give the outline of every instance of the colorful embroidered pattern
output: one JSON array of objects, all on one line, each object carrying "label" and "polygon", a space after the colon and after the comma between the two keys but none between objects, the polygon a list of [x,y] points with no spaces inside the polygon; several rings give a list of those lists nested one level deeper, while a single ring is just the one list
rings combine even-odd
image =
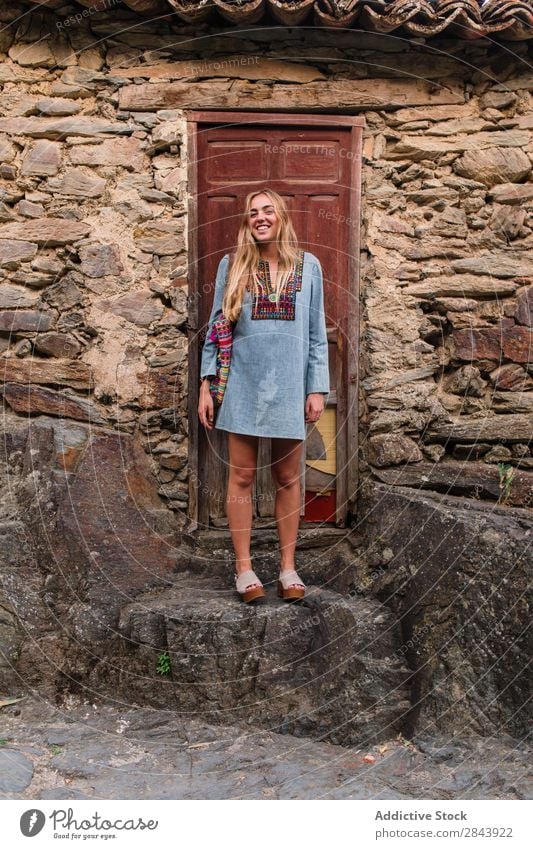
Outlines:
[{"label": "colorful embroidered pattern", "polygon": [[304,257],[304,251],[300,250],[296,258],[295,267],[279,297],[279,301],[276,302],[276,297],[269,274],[269,263],[261,258],[258,264],[258,276],[263,289],[258,296],[254,296],[251,315],[251,319],[270,319],[295,320],[295,314],[296,292],[301,290]]},{"label": "colorful embroidered pattern", "polygon": [[222,402],[228,379],[231,356],[233,337],[233,323],[226,319],[224,315],[221,313],[213,322],[211,331],[208,338],[217,345],[216,368],[216,377],[210,381],[209,389],[215,405],[220,406]]}]

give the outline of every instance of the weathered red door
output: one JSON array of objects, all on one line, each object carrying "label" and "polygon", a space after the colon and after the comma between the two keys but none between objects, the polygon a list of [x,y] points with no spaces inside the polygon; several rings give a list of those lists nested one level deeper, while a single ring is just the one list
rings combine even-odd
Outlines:
[{"label": "weathered red door", "polygon": [[[323,270],[326,323],[328,330],[331,392],[326,410],[318,425],[308,429],[302,475],[302,520],[344,524],[355,494],[357,477],[357,438],[358,276],[361,138],[364,119],[345,116],[238,113],[189,113],[189,183],[192,196],[189,219],[190,274],[189,279],[191,343],[189,357],[190,379],[190,413],[191,517],[205,527],[211,524],[224,525],[227,458],[225,434],[214,429],[207,435],[197,420],[199,359],[210,313],[217,265],[224,254],[234,249],[246,194],[256,187],[271,187],[286,199],[300,245],[318,256]],[[255,488],[255,526],[273,522],[274,491],[269,470],[270,440],[260,439],[258,470]]]}]

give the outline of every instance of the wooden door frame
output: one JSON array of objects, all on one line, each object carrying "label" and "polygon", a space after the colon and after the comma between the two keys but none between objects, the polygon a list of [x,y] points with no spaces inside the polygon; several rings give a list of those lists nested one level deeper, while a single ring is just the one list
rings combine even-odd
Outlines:
[{"label": "wooden door frame", "polygon": [[[222,125],[271,124],[321,128],[334,127],[351,127],[349,150],[351,154],[349,205],[349,219],[360,223],[361,205],[361,169],[356,168],[362,157],[362,131],[367,126],[364,117],[359,115],[290,112],[195,110],[186,109],[187,167],[188,205],[188,383],[189,493],[189,524],[186,531],[209,527],[209,498],[198,499],[198,488],[207,478],[206,458],[199,458],[199,421],[197,409],[199,396],[198,293],[198,178],[197,163],[198,153],[197,136],[200,126],[214,124]],[[343,456],[350,459],[345,473],[337,479],[337,499],[336,526],[345,526],[348,512],[354,513],[358,481],[358,421],[359,329],[360,253],[360,226],[349,227],[348,253],[349,257],[348,273],[352,286],[348,300],[347,339],[351,340],[354,362],[348,362],[348,352],[337,349],[337,357],[342,354],[339,382],[344,381],[346,388],[346,409],[342,409],[344,400],[341,393],[336,393],[341,399],[340,409],[337,401],[337,416],[345,421],[345,442]],[[341,334],[340,347],[346,343]]]}]

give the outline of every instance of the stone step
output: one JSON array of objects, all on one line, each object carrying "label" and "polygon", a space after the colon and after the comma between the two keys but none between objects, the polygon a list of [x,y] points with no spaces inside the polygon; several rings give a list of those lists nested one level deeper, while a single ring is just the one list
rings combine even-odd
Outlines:
[{"label": "stone step", "polygon": [[[187,718],[197,717],[210,722],[254,725],[263,729],[322,739],[341,744],[370,744],[393,737],[402,729],[402,721],[410,708],[408,680],[411,672],[404,666],[399,626],[388,609],[378,602],[354,596],[345,596],[310,585],[303,600],[292,605],[277,598],[273,581],[268,586],[265,601],[246,606],[221,578],[206,578],[189,572],[179,575],[171,587],[146,592],[122,608],[112,657],[107,657],[108,682],[117,697],[136,704],[172,710]],[[157,673],[158,658],[165,653],[169,657],[170,669],[167,675]],[[99,668],[100,686],[105,672]]]},{"label": "stone step", "polygon": [[[315,584],[347,595],[357,582],[357,536],[349,529],[314,528],[299,529],[296,547],[296,567],[305,584]],[[177,572],[186,569],[198,575],[218,576],[228,588],[233,587],[235,555],[229,530],[206,530],[198,538],[184,536],[181,541]],[[253,529],[251,535],[251,547],[253,567],[263,583],[273,579],[279,572],[280,555],[278,535],[276,529]]]}]

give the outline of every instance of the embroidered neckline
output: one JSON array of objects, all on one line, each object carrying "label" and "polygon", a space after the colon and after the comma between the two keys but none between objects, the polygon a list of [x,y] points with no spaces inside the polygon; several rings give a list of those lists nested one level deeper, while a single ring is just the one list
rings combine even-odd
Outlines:
[{"label": "embroidered neckline", "polygon": [[259,283],[264,285],[265,289],[264,296],[271,302],[276,303],[276,294],[272,285],[270,274],[270,265],[268,261],[260,257],[258,264],[257,275],[259,279]]},{"label": "embroidered neckline", "polygon": [[276,294],[272,286],[268,261],[260,259],[258,263],[258,272],[259,282],[263,291],[253,298],[251,319],[276,319],[295,320],[295,310],[296,292],[301,290],[304,255],[304,251],[299,249],[294,268],[288,279],[284,288],[280,294],[278,302],[276,299]]},{"label": "embroidered neckline", "polygon": [[[269,262],[261,257],[258,261],[257,270],[257,276],[260,284],[264,285],[267,292],[270,293],[274,292],[270,275],[270,269]],[[301,287],[301,269],[304,257],[304,250],[299,250],[296,258],[295,265],[287,281],[286,285],[291,283],[295,275],[297,279],[297,290],[300,291]],[[251,292],[251,287],[247,284],[245,288]]]}]

